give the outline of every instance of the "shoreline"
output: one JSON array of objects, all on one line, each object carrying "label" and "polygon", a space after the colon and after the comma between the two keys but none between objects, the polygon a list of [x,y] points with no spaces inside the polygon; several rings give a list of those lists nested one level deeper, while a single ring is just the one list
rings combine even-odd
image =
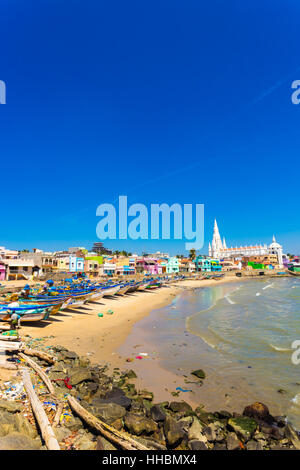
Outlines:
[{"label": "shoreline", "polygon": [[[114,367],[124,366],[124,358],[117,353],[130,334],[134,325],[147,316],[153,311],[169,305],[174,297],[181,293],[185,289],[191,289],[219,285],[231,282],[241,281],[232,275],[218,281],[214,280],[187,280],[152,291],[134,293],[110,298],[103,298],[99,301],[87,304],[77,309],[68,309],[51,317],[49,322],[45,321],[39,325],[22,325],[22,334],[29,335],[35,338],[43,336],[52,336],[47,341],[53,345],[61,344],[69,349],[76,346],[76,350],[80,355],[88,354],[91,361],[98,362],[102,360],[110,363]],[[107,314],[107,310],[114,310],[112,315]],[[98,318],[97,313],[103,313],[103,318]]]}]

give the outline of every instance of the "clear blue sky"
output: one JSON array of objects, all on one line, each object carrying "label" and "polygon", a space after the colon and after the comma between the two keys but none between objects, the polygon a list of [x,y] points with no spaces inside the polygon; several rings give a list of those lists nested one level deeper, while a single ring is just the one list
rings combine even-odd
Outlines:
[{"label": "clear blue sky", "polygon": [[[300,6],[297,0],[229,1],[173,0],[129,1],[75,0],[3,0],[1,4],[0,27],[1,51],[0,78],[7,84],[7,105],[0,105],[1,205],[0,244],[13,248],[32,248],[57,249],[75,245],[90,246],[96,239],[96,207],[103,202],[112,202],[120,195],[128,195],[129,203],[205,203],[205,250],[212,235],[213,219],[217,218],[221,234],[226,236],[228,244],[270,242],[273,232],[286,251],[300,252],[299,199],[300,107],[291,103],[291,82],[300,78],[299,25]],[[177,253],[184,253],[184,244],[178,241],[152,242],[105,242],[109,247],[134,251],[159,249]]]}]

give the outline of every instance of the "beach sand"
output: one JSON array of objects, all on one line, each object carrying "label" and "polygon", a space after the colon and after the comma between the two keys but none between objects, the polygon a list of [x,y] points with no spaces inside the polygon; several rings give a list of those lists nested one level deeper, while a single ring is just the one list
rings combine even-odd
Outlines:
[{"label": "beach sand", "polygon": [[[147,387],[153,391],[156,400],[174,399],[170,393],[177,387],[186,387],[184,377],[167,371],[159,366],[159,361],[146,359],[137,361],[132,353],[129,357],[133,358],[134,362],[126,362],[127,357],[120,354],[119,349],[126,340],[136,322],[149,315],[152,311],[170,304],[175,297],[181,293],[183,289],[191,289],[222,284],[229,282],[236,282],[237,278],[233,275],[217,280],[186,280],[154,290],[143,292],[136,292],[122,296],[116,296],[109,298],[101,298],[98,302],[89,303],[77,309],[69,309],[52,316],[50,320],[46,321],[28,324],[24,323],[20,331],[21,335],[29,335],[33,338],[48,337],[43,345],[60,345],[74,351],[81,356],[87,356],[93,364],[108,363],[110,369],[117,368],[124,370],[133,368],[137,373],[136,387],[140,389]],[[136,337],[136,354],[137,356],[145,343]],[[160,387],[160,380],[162,376],[170,385],[168,389]],[[108,314],[107,310],[113,310],[113,314]],[[103,313],[103,317],[98,317],[98,313]],[[1,371],[0,379],[4,379]],[[7,373],[4,377],[7,381]]]},{"label": "beach sand", "polygon": [[[29,324],[24,323],[20,334],[27,334],[35,338],[45,336],[54,336],[54,338],[49,338],[45,344],[61,345],[69,349],[73,349],[80,355],[88,354],[92,362],[109,362],[115,367],[120,367],[120,360],[124,366],[124,358],[119,357],[116,352],[129,334],[134,324],[149,314],[152,310],[160,308],[169,304],[175,296],[179,294],[183,288],[195,288],[215,285],[226,282],[236,282],[237,278],[233,275],[218,281],[212,280],[186,280],[154,290],[144,292],[140,291],[122,296],[116,296],[109,298],[101,298],[98,302],[89,303],[77,309],[69,309],[52,316],[51,320]],[[113,310],[113,315],[107,314],[107,310]],[[98,313],[103,313],[103,317],[98,317]]]}]

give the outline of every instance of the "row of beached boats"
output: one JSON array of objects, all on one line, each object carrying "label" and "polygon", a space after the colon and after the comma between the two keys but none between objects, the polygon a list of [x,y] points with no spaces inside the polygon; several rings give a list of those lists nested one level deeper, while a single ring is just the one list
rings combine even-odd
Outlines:
[{"label": "row of beached boats", "polygon": [[135,292],[156,289],[162,286],[184,278],[184,276],[178,276],[172,277],[165,276],[137,281],[121,282],[115,283],[111,281],[106,283],[99,283],[83,280],[79,281],[67,280],[59,285],[49,284],[47,291],[41,292],[38,290],[30,289],[27,295],[17,294],[13,294],[0,302],[0,321],[9,321],[13,312],[21,316],[21,322],[31,322],[35,321],[48,320],[49,316],[68,309],[76,309],[90,302],[94,302],[99,300],[103,297],[107,297],[117,295],[123,295]]}]

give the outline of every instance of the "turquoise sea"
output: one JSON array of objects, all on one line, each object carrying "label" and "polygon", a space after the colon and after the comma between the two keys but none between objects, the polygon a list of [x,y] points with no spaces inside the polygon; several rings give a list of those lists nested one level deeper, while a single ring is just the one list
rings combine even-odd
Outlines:
[{"label": "turquoise sea", "polygon": [[[148,385],[157,381],[163,390],[174,388],[176,383],[170,385],[170,372],[184,380],[185,388],[192,392],[180,392],[180,398],[204,404],[208,410],[224,409],[242,411],[245,406],[255,401],[261,401],[268,405],[271,412],[275,415],[285,415],[300,430],[300,365],[293,364],[291,358],[293,352],[292,345],[293,341],[300,340],[300,280],[292,278],[279,278],[281,279],[257,280],[224,284],[184,291],[168,306],[154,311],[134,326],[132,333],[121,349],[121,354],[129,354],[142,348],[146,349],[148,355],[147,359],[154,359],[159,371],[155,380],[155,368],[148,372]],[[198,368],[204,369],[207,376],[202,387],[195,384],[190,372]],[[143,364],[137,364],[141,374],[147,369],[145,360]],[[138,342],[139,349],[133,349]]]}]

